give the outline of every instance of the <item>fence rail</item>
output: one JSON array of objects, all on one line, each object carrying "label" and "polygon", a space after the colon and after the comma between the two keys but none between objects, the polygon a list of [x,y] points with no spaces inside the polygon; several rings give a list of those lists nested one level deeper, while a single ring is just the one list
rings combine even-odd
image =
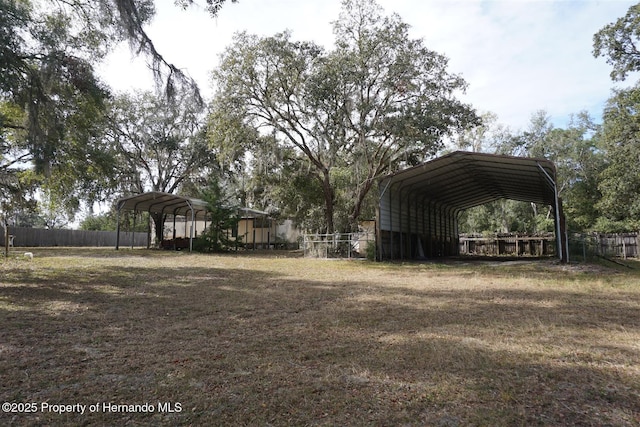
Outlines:
[{"label": "fence rail", "polygon": [[[459,242],[460,254],[485,255],[552,256],[556,251],[554,235],[538,235],[500,234],[495,236],[461,235]],[[79,247],[102,246],[116,246],[116,231],[98,231],[26,228],[9,226],[8,230],[11,237],[12,245],[18,247],[45,247],[60,246]],[[585,260],[599,256],[624,258],[640,258],[640,232],[607,234],[603,233],[575,234],[569,235],[569,246],[570,260],[576,261]],[[369,256],[368,251],[375,250],[375,238],[372,232],[341,234],[303,234],[304,257],[341,258],[363,258]],[[120,245],[124,247],[129,246],[147,246],[148,234],[141,232],[120,232]]]},{"label": "fence rail", "polygon": [[459,235],[459,254],[464,255],[513,256],[552,256],[556,254],[555,238],[554,234],[533,235],[505,233],[488,236],[471,234],[471,235]]},{"label": "fence rail", "polygon": [[[556,251],[555,238],[553,234],[543,235],[526,235],[506,233],[491,236],[471,235],[460,235],[459,242],[460,255],[484,255],[497,256],[501,255],[522,256],[546,256],[555,255]],[[625,258],[640,258],[640,233],[595,233],[583,234],[575,233],[569,235],[569,261],[582,261],[598,257]]]},{"label": "fence rail", "polygon": [[[99,231],[31,228],[8,226],[9,236],[13,236],[12,241],[13,246],[18,247],[52,247],[56,246],[79,247],[115,246],[116,242],[116,231]],[[120,236],[120,245],[124,247],[129,246],[147,246],[148,237],[147,233],[139,232],[129,232],[121,231]]]},{"label": "fence rail", "polygon": [[569,237],[569,242],[570,256],[575,260],[587,260],[594,257],[629,258],[640,258],[640,233],[602,233],[574,234]]}]

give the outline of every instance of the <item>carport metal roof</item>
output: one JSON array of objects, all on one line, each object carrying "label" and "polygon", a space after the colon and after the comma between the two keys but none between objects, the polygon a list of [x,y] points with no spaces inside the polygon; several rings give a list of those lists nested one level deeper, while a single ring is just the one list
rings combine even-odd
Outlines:
[{"label": "carport metal roof", "polygon": [[[556,170],[553,162],[546,159],[519,157],[472,152],[456,151],[425,163],[384,177],[380,181],[380,203],[378,227],[383,223],[383,215],[388,215],[384,224],[391,226],[394,199],[402,204],[402,200],[421,200],[435,203],[452,212],[456,212],[501,199],[507,199],[544,204],[554,207],[556,238],[558,245],[558,253],[561,260],[565,261],[566,239],[563,245],[564,231],[561,219],[562,205],[557,193]],[[395,195],[392,200],[389,192]]]},{"label": "carport metal roof", "polygon": [[191,217],[193,211],[194,219],[203,220],[207,219],[207,204],[204,200],[161,192],[148,192],[119,199],[117,203],[117,208],[118,212],[125,210],[163,214],[171,214],[177,216]]},{"label": "carport metal roof", "polygon": [[148,192],[119,199],[117,202],[117,211],[118,217],[117,226],[116,251],[119,247],[120,226],[119,215],[122,210],[128,210],[136,212],[147,212],[157,214],[167,214],[177,216],[182,216],[191,220],[191,230],[189,238],[189,251],[192,251],[193,241],[194,220],[207,220],[207,203],[203,200],[161,192]]},{"label": "carport metal roof", "polygon": [[553,162],[545,159],[519,157],[457,151],[417,166],[382,178],[380,185],[383,192],[390,187],[395,191],[399,191],[410,196],[421,196],[458,210],[462,210],[504,198],[556,206],[555,178],[556,172]]},{"label": "carport metal roof", "polygon": [[[121,211],[125,210],[137,212],[148,212],[158,214],[165,214],[184,217],[191,221],[191,233],[193,233],[195,221],[206,221],[209,219],[207,207],[207,202],[200,199],[172,194],[163,192],[148,192],[118,199],[116,206],[118,217],[116,244],[116,249],[119,249],[119,244],[120,226],[119,215]],[[246,218],[267,217],[268,213],[253,209],[247,208],[241,208],[237,211]],[[193,239],[193,235],[189,235],[189,249],[192,250]]]}]

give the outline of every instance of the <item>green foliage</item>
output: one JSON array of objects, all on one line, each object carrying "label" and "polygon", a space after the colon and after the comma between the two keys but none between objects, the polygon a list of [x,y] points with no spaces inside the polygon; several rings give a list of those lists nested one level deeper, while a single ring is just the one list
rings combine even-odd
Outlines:
[{"label": "green foliage", "polygon": [[109,105],[108,116],[108,128],[106,137],[115,162],[114,175],[113,179],[120,184],[120,193],[141,193],[147,191],[176,192],[188,179],[205,178],[216,168],[214,153],[209,149],[204,126],[204,109],[188,94],[177,95],[173,102],[150,92],[140,92],[133,94],[123,94],[115,97]]},{"label": "green foliage", "polygon": [[485,112],[480,115],[481,124],[472,123],[471,126],[466,128],[456,136],[455,149],[474,152],[484,152],[497,154],[502,151],[511,146],[510,141],[514,138],[511,132],[506,126],[499,123],[497,114],[490,112]]},{"label": "green foliage", "polygon": [[532,118],[532,123],[529,129],[520,139],[524,144],[525,154],[534,157],[546,158],[553,161],[556,167],[556,182],[559,196],[562,198],[568,226],[572,231],[583,231],[590,230],[594,225],[599,213],[595,205],[601,196],[598,186],[599,176],[604,167],[605,157],[599,146],[599,136],[600,126],[595,124],[590,116],[585,111],[573,116],[568,126],[564,129],[556,128],[552,125],[544,112],[538,112]]},{"label": "green foliage", "polygon": [[[122,194],[134,194],[152,191],[171,193],[181,192],[187,196],[185,189],[193,195],[198,188],[206,184],[206,178],[218,170],[214,152],[209,148],[204,123],[204,108],[189,94],[175,94],[173,102],[162,96],[148,92],[139,92],[134,94],[125,94],[117,96],[109,103],[107,116],[108,122],[105,138],[105,144],[113,163],[108,175],[113,191]],[[164,222],[161,215],[154,213],[155,235],[158,241],[162,240],[162,226]]]},{"label": "green foliage", "polygon": [[80,230],[97,231],[112,231],[116,229],[116,220],[109,215],[103,214],[101,215],[94,215],[84,218],[80,224],[79,228]]},{"label": "green foliage", "polygon": [[625,80],[629,73],[633,72],[640,71],[640,52],[638,49],[638,45],[640,33],[640,3],[630,7],[624,17],[620,18],[614,23],[608,24],[594,35],[593,40],[593,53],[595,57],[603,56],[607,58],[607,63],[613,67],[611,74],[611,79],[615,81]]},{"label": "green foliage", "polygon": [[231,203],[230,199],[224,195],[222,190],[217,181],[212,180],[207,187],[201,193],[201,198],[207,202],[207,208],[210,219],[210,223],[207,229],[202,235],[198,237],[194,243],[194,250],[201,252],[224,252],[233,248],[240,241],[229,237],[230,230],[237,229],[239,219],[238,212],[238,207]]},{"label": "green foliage", "polygon": [[293,219],[301,228],[309,230],[316,230],[324,228],[324,213],[322,208],[324,201],[322,197],[322,190],[321,185],[315,177],[305,170],[299,170],[294,165],[290,165],[281,177],[274,177],[268,181],[270,185],[268,189],[270,197],[282,216]]},{"label": "green foliage", "polygon": [[7,76],[2,82],[0,93],[7,99],[24,109],[27,119],[25,123],[26,141],[38,171],[50,174],[59,151],[64,150],[68,137],[79,126],[78,117],[86,113],[84,105],[99,106],[106,95],[104,87],[94,76],[93,63],[104,55],[93,42],[99,32],[104,40],[109,38],[101,29],[87,20],[95,16],[96,10],[89,17],[83,18],[66,11],[63,5],[44,10],[24,7],[11,7],[18,5],[27,5],[27,2],[2,2],[3,16],[13,17],[6,22],[12,36],[3,35],[7,44],[1,55],[0,64],[2,73]]},{"label": "green foliage", "polygon": [[473,110],[455,98],[453,94],[467,86],[461,77],[447,72],[447,58],[424,47],[422,40],[410,39],[408,26],[396,15],[384,16],[379,6],[371,0],[343,1],[342,13],[334,24],[336,48],[328,52],[313,43],[293,41],[287,32],[266,38],[240,33],[224,54],[220,66],[213,75],[219,89],[214,103],[222,120],[235,125],[217,138],[220,150],[234,153],[247,139],[259,144],[265,140],[252,137],[247,129],[268,129],[272,131],[272,141],[294,153],[289,157],[297,163],[295,170],[313,180],[324,205],[314,207],[324,212],[324,226],[317,229],[329,232],[354,228],[365,211],[368,216],[374,207],[366,205],[375,199],[367,197],[378,178],[399,168],[426,160],[440,148],[444,137],[479,120]]},{"label": "green foliage", "polygon": [[367,244],[365,251],[366,251],[366,259],[370,261],[375,261],[376,259],[376,252],[377,250],[375,241],[368,241]]},{"label": "green foliage", "polygon": [[[122,180],[119,153],[105,134],[112,136],[105,114],[106,102],[110,95],[106,87],[96,76],[94,68],[119,41],[128,40],[134,52],[148,57],[158,87],[164,86],[167,101],[180,104],[183,92],[192,92],[190,103],[203,106],[196,84],[177,67],[166,61],[145,32],[145,26],[155,13],[154,0],[57,1],[1,0],[0,8],[0,208],[5,215],[20,215],[33,198],[35,188],[40,187],[50,200],[55,200],[55,210],[51,204],[43,210],[73,215],[82,200],[90,205],[95,201],[102,200],[125,187],[135,187],[142,180]],[[207,0],[207,10],[214,17],[226,0]],[[39,177],[31,177],[28,185],[19,178],[30,163]],[[198,185],[197,179],[189,174],[186,178],[178,177],[184,185]],[[198,164],[185,162],[184,170],[200,170]],[[185,9],[193,4],[193,0],[175,2]],[[137,166],[125,163],[127,172],[133,172]],[[207,161],[206,149],[196,153]],[[183,123],[184,116],[177,123]]]},{"label": "green foliage", "polygon": [[78,207],[79,206],[71,207],[71,208],[60,200],[55,194],[45,190],[41,192],[40,198],[41,199],[38,204],[38,212],[40,217],[44,222],[44,227],[48,229],[65,228],[75,219],[74,214]]},{"label": "green foliage", "polygon": [[[117,230],[117,217],[116,212],[113,210],[97,215],[90,215],[86,217],[80,222],[79,229],[83,230],[104,231],[113,231]],[[126,231],[147,232],[148,228],[149,215],[147,212],[139,213],[134,217],[133,213],[129,211],[121,211],[120,225],[121,229]]]},{"label": "green foliage", "polygon": [[616,91],[605,108],[602,136],[602,145],[606,152],[606,166],[602,172],[599,187],[602,197],[597,204],[603,216],[609,221],[614,223],[623,222],[637,223],[640,215],[640,85],[629,89]]},{"label": "green foliage", "polygon": [[537,214],[535,206],[530,203],[511,200],[500,199],[468,210],[462,213],[459,219],[459,227],[461,233],[476,233],[489,234],[514,232],[527,233],[534,233],[546,230],[547,225],[544,219],[544,215]]},{"label": "green foliage", "polygon": [[[206,9],[214,18],[218,13],[226,1],[227,0],[206,0],[206,5],[207,3]],[[175,3],[183,8],[186,8],[194,4],[194,0],[175,0]],[[238,0],[229,0],[233,3],[237,3]]]},{"label": "green foliage", "polygon": [[621,220],[613,220],[605,216],[598,217],[593,230],[604,233],[621,233],[628,232],[631,230],[640,230],[640,221],[632,218],[629,218]]},{"label": "green foliage", "polygon": [[23,111],[13,103],[0,101],[0,213],[6,215],[17,210],[20,205],[24,205],[31,189],[21,178],[25,169],[22,163],[27,159],[29,155],[24,143],[24,128],[21,124],[25,121]]},{"label": "green foliage", "polygon": [[[534,157],[552,160],[556,167],[556,181],[559,196],[563,199],[563,205],[569,229],[573,231],[585,231],[593,228],[599,215],[596,205],[602,194],[598,188],[600,174],[605,164],[605,156],[599,142],[600,126],[596,125],[586,112],[574,115],[566,129],[554,128],[546,111],[537,111],[532,115],[530,125],[522,132],[513,132],[496,123],[491,115],[483,115],[486,119],[482,129],[464,133],[457,144],[462,147],[471,147],[478,151],[490,150],[500,154]],[[553,230],[554,206],[541,206],[524,202],[506,201],[496,201],[489,204],[469,210],[460,217],[460,227],[463,232],[523,232],[534,233]]]},{"label": "green foliage", "polygon": [[46,193],[55,199],[62,209],[71,210],[76,206],[80,197],[91,199],[102,189],[101,172],[108,168],[101,150],[98,137],[107,90],[96,77],[93,68],[120,37],[120,31],[114,24],[113,9],[105,2],[90,3],[77,1],[61,2],[32,2],[24,0],[0,2],[0,103],[3,107],[0,116],[1,149],[0,154],[0,175],[8,176],[12,184],[2,189],[10,188],[11,197],[3,195],[3,199],[24,199],[29,196],[23,191],[15,191],[20,185],[17,174],[29,163],[33,165],[41,183],[47,182]]},{"label": "green foliage", "polygon": [[[598,231],[609,232],[636,230],[640,227],[640,163],[640,84],[630,88],[614,91],[604,110],[602,130],[598,135],[600,148],[604,154],[597,182],[597,187],[600,197],[592,197],[590,201],[595,205],[599,212],[595,227]],[[640,71],[640,52],[637,45],[640,40],[640,3],[630,7],[625,16],[606,26],[594,35],[594,57],[604,56],[612,67],[611,78],[615,80],[625,80],[630,73]]]}]

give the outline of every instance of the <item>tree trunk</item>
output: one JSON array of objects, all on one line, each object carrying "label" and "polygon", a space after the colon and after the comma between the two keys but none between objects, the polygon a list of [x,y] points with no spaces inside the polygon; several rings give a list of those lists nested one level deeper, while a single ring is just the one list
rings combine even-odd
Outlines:
[{"label": "tree trunk", "polygon": [[357,232],[359,227],[359,219],[363,203],[365,198],[371,189],[373,183],[373,179],[366,181],[358,192],[356,197],[356,201],[353,208],[349,219],[351,230],[351,232]]},{"label": "tree trunk", "polygon": [[335,230],[334,227],[334,190],[331,184],[330,180],[329,169],[324,169],[320,178],[322,186],[325,203],[325,210],[326,232],[328,234],[333,234]]},{"label": "tree trunk", "polygon": [[158,213],[152,213],[151,215],[154,223],[155,229],[155,235],[157,244],[159,245],[163,239],[164,224],[166,217],[166,215]]},{"label": "tree trunk", "polygon": [[500,222],[501,232],[504,233],[508,233],[510,230],[509,223],[507,215],[507,208],[506,203],[508,203],[504,200],[499,201],[500,211]]}]

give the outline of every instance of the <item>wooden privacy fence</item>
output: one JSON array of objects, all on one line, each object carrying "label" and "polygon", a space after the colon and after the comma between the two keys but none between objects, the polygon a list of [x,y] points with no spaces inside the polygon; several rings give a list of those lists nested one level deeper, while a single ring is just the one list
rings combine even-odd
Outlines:
[{"label": "wooden privacy fence", "polygon": [[506,233],[489,236],[471,234],[467,235],[463,234],[459,236],[459,253],[462,255],[505,256],[553,256],[556,252],[555,237],[553,234],[531,235]]},{"label": "wooden privacy fence", "polygon": [[576,234],[571,236],[570,241],[571,254],[575,257],[587,259],[594,256],[615,257],[624,259],[629,258],[640,258],[640,233],[635,232],[631,233],[602,233]]},{"label": "wooden privacy fence", "polygon": [[[460,235],[459,240],[460,255],[478,255],[497,256],[501,255],[520,256],[551,256],[556,254],[556,243],[554,234],[535,235],[515,234],[507,233],[488,236],[471,234],[467,235]],[[569,236],[570,261],[591,258],[595,256],[626,258],[640,258],[640,233],[605,233],[573,234]]]},{"label": "wooden privacy fence", "polygon": [[[116,231],[97,231],[77,230],[55,229],[42,229],[36,228],[14,227],[9,226],[9,233],[13,238],[13,246],[18,247],[51,247],[55,246],[78,247],[115,246],[116,242]],[[147,246],[148,234],[143,232],[120,232],[120,246]]]}]

